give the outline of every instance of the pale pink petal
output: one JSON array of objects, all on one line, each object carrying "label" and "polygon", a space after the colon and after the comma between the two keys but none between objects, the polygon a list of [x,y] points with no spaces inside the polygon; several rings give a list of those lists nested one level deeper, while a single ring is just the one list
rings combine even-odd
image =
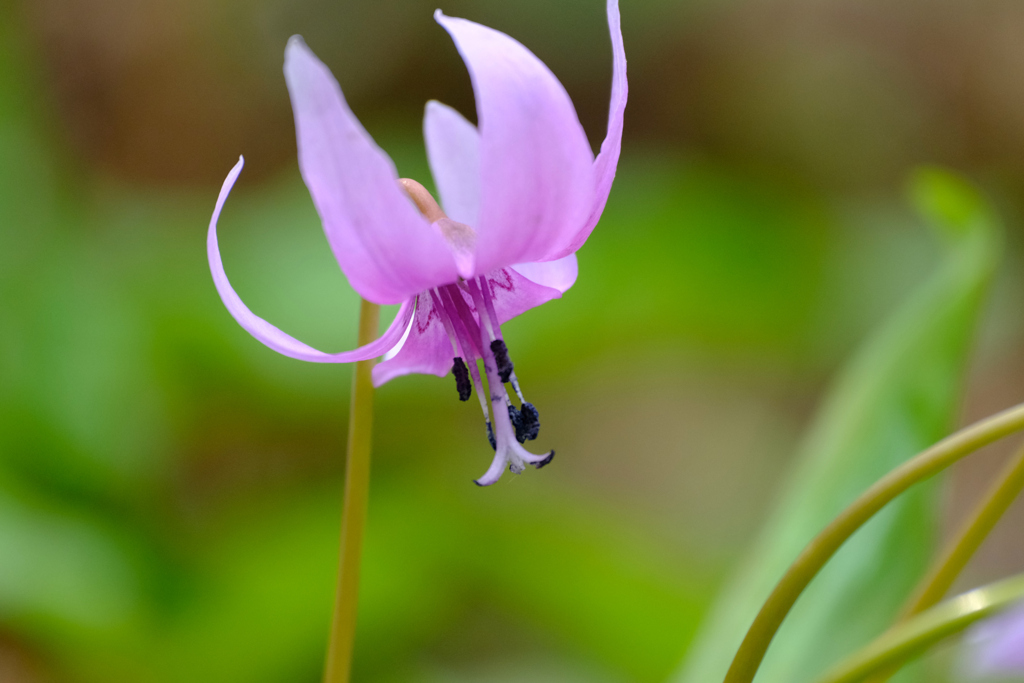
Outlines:
[{"label": "pale pink petal", "polygon": [[455,110],[437,101],[428,101],[424,118],[424,135],[429,163],[442,206],[450,218],[470,226],[478,225],[481,179],[479,137],[476,127]]},{"label": "pale pink petal", "polygon": [[613,49],[613,75],[609,116],[606,135],[594,165],[595,194],[592,211],[582,227],[574,237],[554,253],[553,256],[562,256],[576,251],[584,244],[598,222],[605,207],[615,175],[620,154],[624,112],[628,96],[627,67],[622,36],[618,0],[607,0],[607,14]]},{"label": "pale pink petal", "polygon": [[209,265],[217,291],[228,310],[238,323],[253,336],[268,347],[286,356],[312,362],[352,362],[374,358],[382,355],[399,341],[409,322],[413,312],[412,301],[404,301],[393,323],[381,337],[367,345],[348,352],[330,354],[319,351],[295,339],[251,312],[232,288],[225,273],[220,255],[216,230],[217,222],[226,199],[242,169],[244,161],[240,158],[223,183],[209,226],[207,245]]},{"label": "pale pink petal", "polygon": [[454,358],[453,348],[447,333],[433,304],[430,296],[420,295],[417,299],[416,311],[411,323],[408,336],[397,354],[376,365],[373,370],[373,381],[375,386],[380,386],[396,377],[415,373],[436,375],[442,377],[451,372]]},{"label": "pale pink petal", "polygon": [[480,138],[481,195],[477,251],[477,273],[517,263],[550,260],[554,252],[574,238],[593,211],[595,189],[593,163],[594,157],[567,92],[547,67],[520,43],[500,32],[463,19],[447,17],[437,11],[434,18],[450,33],[470,72],[476,98]]},{"label": "pale pink petal", "polygon": [[321,218],[329,242],[339,264],[354,289],[366,299],[383,304],[399,303],[427,289],[455,281],[458,276],[452,256],[439,232],[431,228],[397,184],[397,171],[388,156],[376,145],[351,112],[334,77],[298,37],[291,38],[286,49],[284,70],[295,116],[300,169]]},{"label": "pale pink petal", "polygon": [[565,257],[552,261],[517,264],[512,267],[515,271],[537,284],[556,289],[564,294],[576,281],[578,274],[578,261],[574,252]]},{"label": "pale pink petal", "polygon": [[495,312],[500,323],[504,323],[532,308],[562,296],[562,292],[558,289],[533,282],[510,267],[489,272],[484,278],[491,290]]}]

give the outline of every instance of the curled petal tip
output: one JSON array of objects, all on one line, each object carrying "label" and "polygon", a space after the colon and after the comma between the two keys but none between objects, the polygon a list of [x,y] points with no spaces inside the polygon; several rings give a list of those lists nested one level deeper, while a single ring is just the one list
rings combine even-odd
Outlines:
[{"label": "curled petal tip", "polygon": [[229,173],[222,186],[222,193],[225,187],[226,188],[230,189],[234,184],[241,172],[244,166],[244,157],[240,155],[236,163],[229,172]]},{"label": "curled petal tip", "polygon": [[440,23],[441,19],[446,18],[446,16],[439,7],[433,14],[433,18]]}]

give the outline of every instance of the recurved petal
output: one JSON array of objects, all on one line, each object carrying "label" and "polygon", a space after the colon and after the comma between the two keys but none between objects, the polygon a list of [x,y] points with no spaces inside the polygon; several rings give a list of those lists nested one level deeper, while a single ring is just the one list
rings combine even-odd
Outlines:
[{"label": "recurved petal", "polygon": [[621,148],[624,114],[628,96],[627,67],[622,35],[618,0],[607,0],[607,13],[613,51],[613,74],[609,115],[606,135],[594,165],[595,194],[592,210],[586,221],[572,239],[558,249],[555,255],[564,255],[578,250],[585,242],[598,222],[605,207],[616,172]]},{"label": "recurved petal", "polygon": [[523,45],[504,34],[464,19],[448,17],[437,11],[434,18],[450,33],[470,72],[476,98],[480,137],[481,200],[478,220],[477,273],[499,267],[549,258],[553,251],[572,240],[593,210],[595,189],[592,151],[567,93],[551,71]]},{"label": "recurved petal", "polygon": [[470,226],[477,226],[479,217],[481,173],[479,135],[475,126],[454,109],[437,101],[429,101],[426,106],[424,120],[424,135],[429,163],[443,208],[450,218]]},{"label": "recurved petal", "polygon": [[454,358],[451,342],[429,296],[419,295],[417,299],[416,310],[409,327],[409,332],[402,345],[395,355],[376,365],[373,369],[373,381],[375,386],[380,386],[396,377],[408,374],[431,374],[443,377],[451,372]]},{"label": "recurved petal", "polygon": [[562,293],[568,290],[576,281],[578,274],[578,261],[574,252],[565,257],[552,261],[517,264],[511,267],[517,272],[536,284],[555,289]]},{"label": "recurved petal", "polygon": [[243,167],[244,160],[240,158],[223,183],[209,226],[207,245],[209,265],[217,291],[228,310],[238,323],[254,337],[270,348],[289,357],[312,362],[329,362],[340,363],[366,360],[380,356],[396,345],[407,327],[413,312],[412,300],[404,302],[390,327],[381,337],[367,345],[347,352],[328,354],[315,349],[288,335],[276,327],[252,313],[232,288],[224,270],[218,243],[216,228],[224,203]]},{"label": "recurved petal", "polygon": [[431,287],[454,282],[458,276],[452,256],[438,232],[433,230],[398,186],[396,169],[390,159],[373,141],[349,109],[339,86],[327,67],[317,58],[297,35],[288,42],[284,70],[295,116],[300,169],[321,218],[326,235],[341,268],[356,291],[368,300],[384,304],[399,303]]}]

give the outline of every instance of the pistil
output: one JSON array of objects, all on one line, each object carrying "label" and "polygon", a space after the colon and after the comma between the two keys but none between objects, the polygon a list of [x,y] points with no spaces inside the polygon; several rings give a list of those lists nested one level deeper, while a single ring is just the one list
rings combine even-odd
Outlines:
[{"label": "pistil", "polygon": [[536,439],[540,429],[539,412],[534,405],[526,400],[514,371],[512,362],[509,357],[507,347],[501,334],[500,323],[493,302],[493,292],[486,277],[482,276],[467,283],[467,289],[474,301],[479,317],[486,323],[491,351],[494,356],[498,374],[502,382],[511,384],[520,401],[521,407],[517,411],[508,400],[510,418],[515,428],[517,440],[521,443]]}]

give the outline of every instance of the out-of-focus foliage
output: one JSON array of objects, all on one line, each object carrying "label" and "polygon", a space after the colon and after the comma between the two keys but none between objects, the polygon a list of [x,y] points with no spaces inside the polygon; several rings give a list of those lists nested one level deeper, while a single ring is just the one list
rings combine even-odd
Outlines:
[{"label": "out-of-focus foliage", "polygon": [[[949,433],[961,397],[966,353],[997,255],[997,227],[992,210],[972,187],[955,176],[931,169],[918,172],[911,187],[914,201],[933,227],[951,242],[940,267],[865,344],[837,379],[804,443],[794,471],[755,551],[742,562],[737,577],[723,586],[720,600],[680,679],[692,683],[722,678],[751,621],[779,578],[807,543],[859,494],[894,467]],[[936,533],[935,482],[919,486],[892,503],[851,538],[797,602],[767,655],[758,680],[772,681],[812,680],[832,663],[872,639],[888,625],[927,566]]]}]

